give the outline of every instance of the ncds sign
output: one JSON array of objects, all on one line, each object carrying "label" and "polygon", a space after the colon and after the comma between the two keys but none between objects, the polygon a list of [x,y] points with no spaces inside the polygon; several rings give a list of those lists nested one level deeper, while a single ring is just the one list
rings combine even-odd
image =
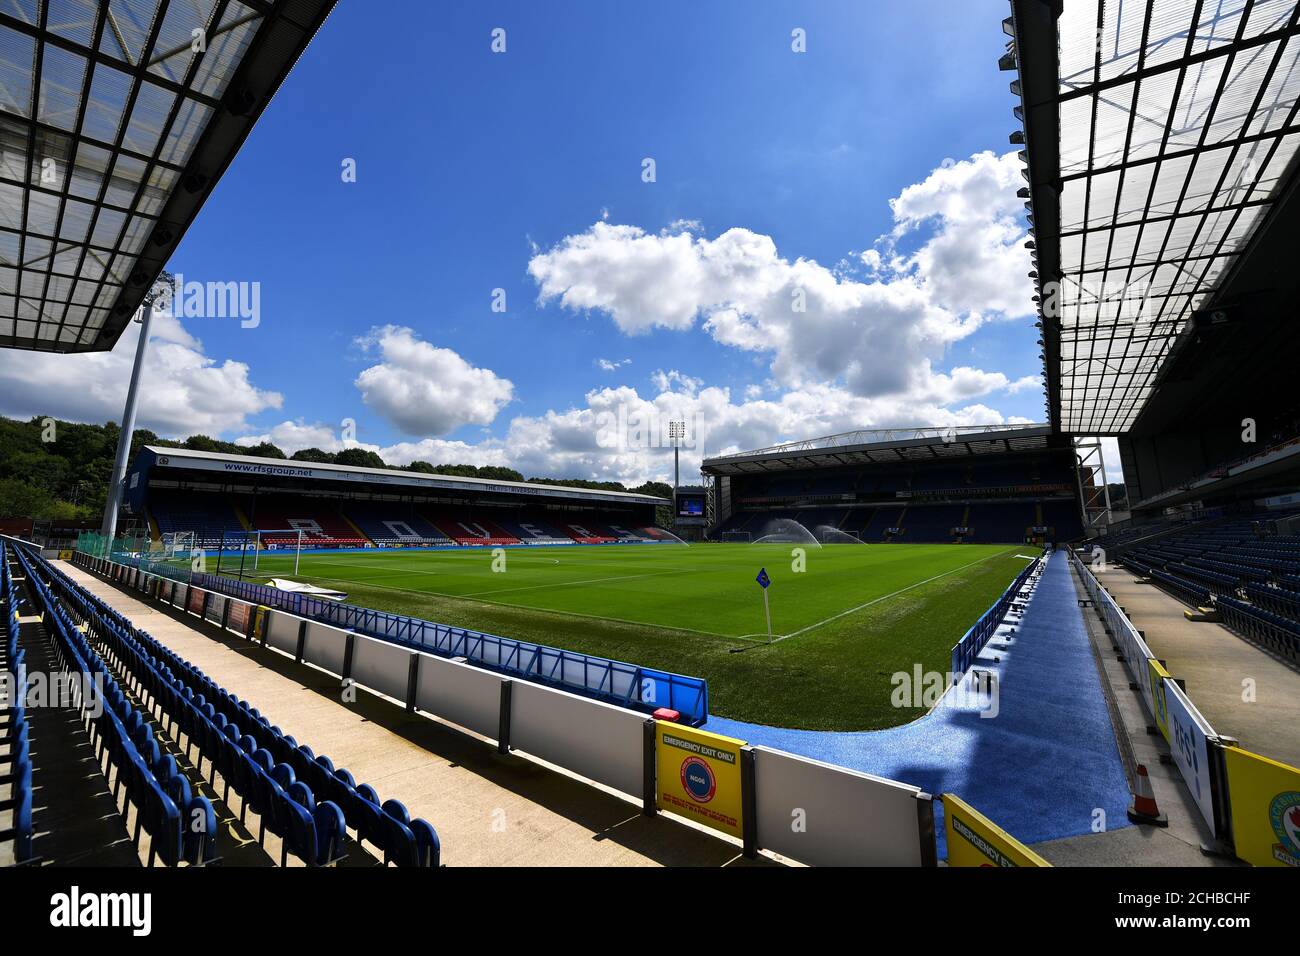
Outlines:
[{"label": "ncds sign", "polygon": [[657,721],[656,728],[657,805],[661,808],[734,836],[743,838],[740,754],[745,742],[740,740],[690,728],[671,722]]}]

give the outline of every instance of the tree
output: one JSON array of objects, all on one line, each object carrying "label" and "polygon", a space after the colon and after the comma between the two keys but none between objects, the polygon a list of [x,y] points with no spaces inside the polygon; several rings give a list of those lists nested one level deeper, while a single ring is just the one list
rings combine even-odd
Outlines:
[{"label": "tree", "polygon": [[386,468],[387,466],[377,453],[359,448],[353,447],[338,452],[335,460],[337,464],[351,467]]},{"label": "tree", "polygon": [[408,464],[404,470],[427,474],[445,475],[459,477],[471,477],[499,481],[523,482],[525,480],[521,473],[514,469],[501,466],[477,466],[469,464],[435,464],[417,459]]},{"label": "tree", "polygon": [[634,493],[642,494],[671,499],[673,496],[672,486],[666,483],[655,481],[648,481],[639,486],[628,490]]},{"label": "tree", "polygon": [[301,449],[290,456],[291,460],[313,463],[336,463],[336,455],[315,447]]},{"label": "tree", "polygon": [[594,490],[617,491],[627,491],[626,487],[620,482],[606,481],[597,481],[585,479],[567,478],[546,478],[534,477],[526,480],[530,483],[550,484]]},{"label": "tree", "polygon": [[193,450],[210,453],[215,453],[219,452],[219,443],[214,439],[206,435],[196,434],[185,439],[183,443],[183,447]]},{"label": "tree", "polygon": [[42,518],[49,517],[54,503],[53,497],[45,490],[16,478],[0,479],[0,517],[23,517]]},{"label": "tree", "polygon": [[[673,491],[671,486],[664,482],[648,481],[630,490],[635,493],[644,494],[673,500]],[[668,505],[657,505],[655,511],[655,521],[659,526],[667,528],[672,526],[675,522],[675,503]]]},{"label": "tree", "polygon": [[434,473],[444,475],[460,477],[478,477],[478,470],[476,466],[465,464],[444,464],[435,466]]},{"label": "tree", "polygon": [[1112,509],[1122,511],[1128,509],[1128,498],[1126,485],[1123,483],[1116,483],[1112,482],[1107,485],[1110,498]]},{"label": "tree", "polygon": [[251,456],[278,459],[287,459],[287,457],[281,449],[269,442],[264,441],[254,446],[242,446],[244,454]]},{"label": "tree", "polygon": [[10,457],[4,468],[11,476],[19,478],[53,496],[59,494],[68,486],[71,467],[66,459],[40,450],[31,452],[21,452]]}]

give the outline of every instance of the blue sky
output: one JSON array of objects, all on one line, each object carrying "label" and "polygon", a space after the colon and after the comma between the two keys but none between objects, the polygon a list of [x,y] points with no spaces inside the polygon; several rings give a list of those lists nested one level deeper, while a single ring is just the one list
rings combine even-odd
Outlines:
[{"label": "blue sky", "polygon": [[[689,418],[699,432],[694,456],[858,427],[1043,420],[1040,367],[1030,313],[1019,170],[1006,137],[1014,125],[1008,74],[998,72],[1003,0],[896,2],[427,3],[395,2],[378,18],[374,4],[343,0],[295,67],[174,255],[170,268],[193,280],[260,282],[260,324],[197,317],[160,325],[141,422],[160,431],[341,447],[340,421],[356,421],[355,439],[398,465],[415,458],[513,464],[527,473],[636,479],[666,474],[663,449],[591,439],[616,408]],[[87,374],[118,382],[135,341],[130,335]],[[104,401],[51,410],[92,419],[115,417],[112,387]],[[807,293],[811,306],[791,317],[786,302]],[[341,163],[356,160],[357,182],[342,182]],[[505,53],[490,50],[493,29],[505,29]],[[793,29],[806,31],[806,53],[792,51]],[[504,289],[506,312],[491,311],[494,289]],[[655,182],[642,181],[644,159],[654,159]]]}]

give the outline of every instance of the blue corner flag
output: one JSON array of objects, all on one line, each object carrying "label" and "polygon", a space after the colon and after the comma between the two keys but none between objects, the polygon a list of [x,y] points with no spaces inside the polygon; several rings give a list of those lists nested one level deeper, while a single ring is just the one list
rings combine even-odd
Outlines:
[{"label": "blue corner flag", "polygon": [[762,568],[756,578],[757,583],[759,583],[761,587],[765,589],[769,587],[771,580],[764,567]]}]

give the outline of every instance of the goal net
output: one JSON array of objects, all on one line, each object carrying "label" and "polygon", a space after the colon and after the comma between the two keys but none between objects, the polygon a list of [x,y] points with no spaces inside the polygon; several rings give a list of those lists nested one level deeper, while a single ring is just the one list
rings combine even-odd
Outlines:
[{"label": "goal net", "polygon": [[196,539],[195,532],[191,531],[166,532],[162,537],[162,548],[164,557],[169,560],[179,557],[188,557],[195,547]]},{"label": "goal net", "polygon": [[301,553],[304,548],[309,549],[313,546],[303,529],[297,528],[285,529],[262,529],[249,533],[250,537],[249,544],[245,549],[249,554],[241,564],[241,569],[246,562],[249,570],[261,570],[260,564],[264,558],[275,556],[293,559],[293,573],[298,573]]},{"label": "goal net", "polygon": [[815,528],[815,537],[824,544],[861,544],[861,533],[857,531],[840,529],[825,525]]},{"label": "goal net", "polygon": [[753,540],[751,533],[747,531],[724,531],[721,535],[721,541],[724,543],[749,543]]}]

